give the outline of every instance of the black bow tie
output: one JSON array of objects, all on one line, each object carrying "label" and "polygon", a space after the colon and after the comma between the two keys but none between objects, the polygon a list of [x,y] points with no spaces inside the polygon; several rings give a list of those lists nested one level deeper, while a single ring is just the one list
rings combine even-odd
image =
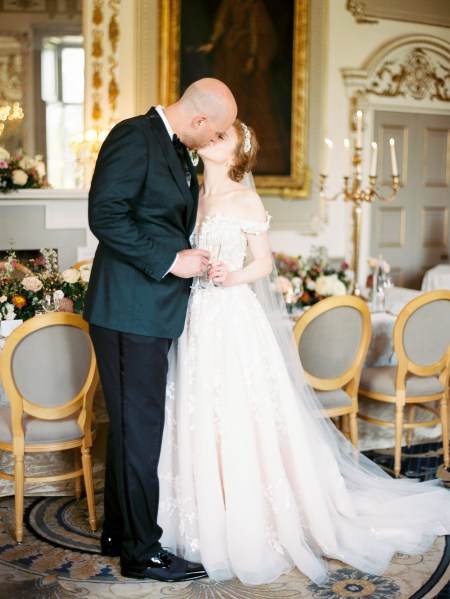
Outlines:
[{"label": "black bow tie", "polygon": [[172,139],[173,145],[176,151],[178,156],[184,159],[184,146],[176,134],[174,134]]},{"label": "black bow tie", "polygon": [[190,185],[191,177],[190,171],[186,161],[185,154],[185,147],[180,140],[176,134],[174,134],[172,139],[173,145],[179,159],[181,165],[185,174],[188,185]]}]

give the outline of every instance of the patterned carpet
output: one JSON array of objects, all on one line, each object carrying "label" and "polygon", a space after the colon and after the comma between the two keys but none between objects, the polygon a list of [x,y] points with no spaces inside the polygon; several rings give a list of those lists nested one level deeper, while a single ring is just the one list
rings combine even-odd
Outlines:
[{"label": "patterned carpet", "polygon": [[[361,599],[450,599],[450,538],[439,538],[426,554],[396,554],[384,576],[372,576],[351,568],[337,561],[329,561],[330,581],[319,588],[295,570],[272,583],[253,587],[245,587],[235,580],[217,583],[205,579],[189,583],[132,582],[120,576],[117,558],[106,558],[99,555],[99,533],[91,534],[88,529],[86,503],[69,497],[26,498],[25,532],[24,541],[20,546],[13,541],[14,509],[12,497],[0,498],[0,598],[16,599],[71,599],[76,597],[94,599],[112,598],[181,599],[346,599],[350,597]],[[439,465],[442,461],[438,444],[423,444],[412,448],[403,461],[404,473],[409,476],[420,474],[424,478],[435,476],[437,468],[444,479],[447,474]],[[389,470],[391,458],[389,450],[378,450],[370,456]],[[96,496],[99,521],[102,522],[102,494]]]},{"label": "patterned carpet", "polygon": [[[400,477],[419,479],[420,481],[431,480],[437,477],[441,479],[446,486],[450,488],[450,472],[446,471],[443,465],[443,454],[442,441],[421,443],[402,448],[401,471]],[[392,476],[394,469],[394,448],[387,449],[378,449],[362,452],[369,458],[376,463]]]}]

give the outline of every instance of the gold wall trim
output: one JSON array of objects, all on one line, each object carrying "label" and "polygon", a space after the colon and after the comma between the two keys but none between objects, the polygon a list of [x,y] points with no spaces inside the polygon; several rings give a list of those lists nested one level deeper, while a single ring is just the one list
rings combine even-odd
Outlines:
[{"label": "gold wall trim", "polygon": [[102,75],[103,65],[103,34],[102,27],[104,19],[104,0],[94,0],[92,11],[92,45],[91,49],[92,63],[92,77],[91,84],[93,88],[92,99],[92,108],[91,117],[94,122],[99,122],[102,118],[102,98],[101,89],[103,85],[103,79]]},{"label": "gold wall trim", "polygon": [[113,121],[117,108],[117,100],[120,93],[120,89],[117,81],[116,72],[118,65],[117,54],[117,50],[120,37],[120,28],[118,22],[120,0],[109,0],[109,6],[111,10],[111,13],[108,26],[108,37],[112,51],[108,57],[109,69],[109,73],[108,98],[112,114],[110,120]]},{"label": "gold wall trim", "polygon": [[[397,248],[405,246],[406,220],[406,212],[404,207],[378,207],[376,222],[376,234],[377,244],[379,247],[390,248]],[[382,225],[383,215],[398,213],[400,216],[400,223],[399,240],[392,242],[382,241]]]},{"label": "gold wall trim", "polygon": [[435,132],[441,132],[446,138],[445,163],[445,172],[443,182],[429,182],[426,176],[428,173],[426,167],[423,171],[423,183],[426,188],[445,188],[449,186],[450,176],[450,131],[446,129],[440,129],[433,127],[426,128],[424,155],[430,160],[430,152],[429,148],[430,144],[430,133]]},{"label": "gold wall trim", "polygon": [[[290,153],[290,174],[285,176],[267,174],[255,176],[255,181],[259,192],[266,195],[276,195],[286,199],[296,199],[309,197],[312,177],[311,172],[306,163],[307,153],[307,135],[308,59],[307,53],[308,43],[308,0],[292,0],[294,17],[292,59],[293,63],[292,78]],[[172,103],[178,99],[180,92],[180,47],[181,25],[181,0],[159,0],[160,35],[159,74],[159,102],[165,105]]]},{"label": "gold wall trim", "polygon": [[371,101],[369,97],[388,98],[400,98],[410,101],[428,101],[436,102],[436,107],[446,105],[450,100],[450,43],[445,40],[429,35],[407,35],[393,40],[383,45],[365,61],[361,68],[347,68],[341,69],[343,80],[352,101],[366,112]]},{"label": "gold wall trim", "polygon": [[[422,208],[421,231],[422,247],[435,248],[447,247],[448,241],[448,231],[449,211],[448,207],[444,206],[428,206]],[[426,231],[425,232],[426,220],[426,212],[435,212],[437,213],[442,212],[442,235],[441,239],[437,239],[432,241],[425,241]]]},{"label": "gold wall trim", "polygon": [[377,0],[347,0],[347,10],[351,12],[357,23],[378,23],[379,21],[374,19],[388,19],[406,22],[413,22],[423,24],[427,24],[442,27],[450,27],[450,13],[448,9],[448,0]]},{"label": "gold wall trim", "polygon": [[446,102],[450,102],[450,68],[434,61],[429,51],[424,48],[414,48],[404,57],[396,62],[389,60],[385,61],[373,76],[366,89],[367,93],[386,97],[409,96],[416,100],[422,100],[426,98],[432,100],[436,99]]}]

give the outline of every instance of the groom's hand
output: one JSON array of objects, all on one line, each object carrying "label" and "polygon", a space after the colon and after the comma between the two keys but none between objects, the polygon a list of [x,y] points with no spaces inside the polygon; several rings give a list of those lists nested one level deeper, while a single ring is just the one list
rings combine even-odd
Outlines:
[{"label": "groom's hand", "polygon": [[188,250],[183,250],[178,252],[176,261],[169,272],[174,275],[181,278],[190,278],[196,276],[200,276],[208,267],[210,255],[208,251],[200,249],[192,249]]}]

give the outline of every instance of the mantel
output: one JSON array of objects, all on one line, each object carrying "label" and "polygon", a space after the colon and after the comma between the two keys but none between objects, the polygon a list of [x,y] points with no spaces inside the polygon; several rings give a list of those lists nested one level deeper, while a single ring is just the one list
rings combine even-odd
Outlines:
[{"label": "mantel", "polygon": [[38,249],[44,247],[50,247],[58,250],[58,260],[61,268],[67,268],[79,260],[93,257],[98,242],[89,229],[88,218],[88,190],[42,189],[26,189],[6,194],[0,194],[0,250],[6,250],[12,245],[18,250]]},{"label": "mantel", "polygon": [[58,200],[87,200],[88,196],[88,190],[68,189],[44,189],[24,189],[5,194],[0,194],[0,200],[1,204],[13,205],[17,202],[27,201]]}]

